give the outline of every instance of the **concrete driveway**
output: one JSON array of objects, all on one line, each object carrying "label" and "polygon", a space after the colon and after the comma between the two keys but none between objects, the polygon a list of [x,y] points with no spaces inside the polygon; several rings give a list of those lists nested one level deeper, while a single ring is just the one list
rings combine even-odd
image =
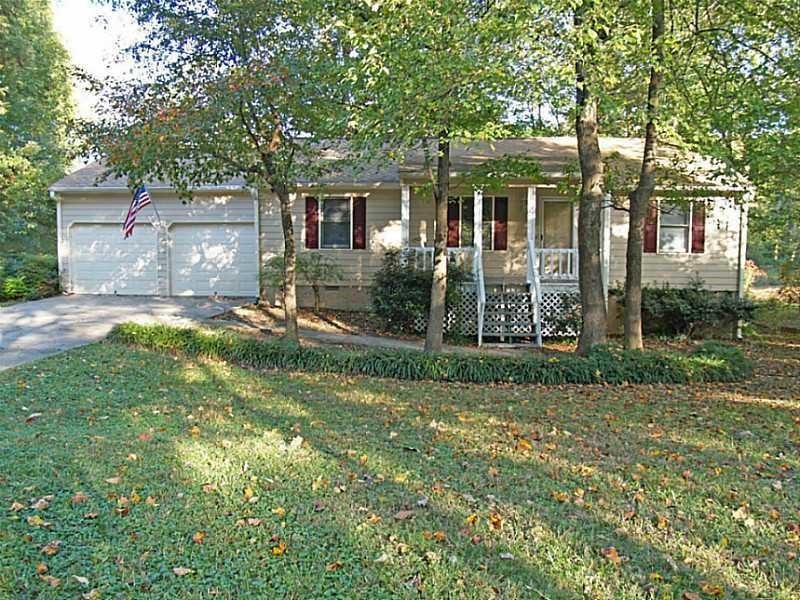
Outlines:
[{"label": "concrete driveway", "polygon": [[115,324],[128,321],[149,323],[186,324],[207,319],[250,301],[250,299],[166,298],[131,296],[97,296],[75,295],[54,297],[0,308],[0,370],[8,368],[102,339]]}]

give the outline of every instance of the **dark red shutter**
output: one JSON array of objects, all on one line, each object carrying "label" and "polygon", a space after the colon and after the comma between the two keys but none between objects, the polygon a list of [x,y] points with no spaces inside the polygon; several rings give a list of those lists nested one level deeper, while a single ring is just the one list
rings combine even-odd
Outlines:
[{"label": "dark red shutter", "polygon": [[645,219],[644,230],[643,251],[646,253],[655,253],[657,250],[657,232],[658,206],[657,202],[652,202]]},{"label": "dark red shutter", "polygon": [[354,197],[353,202],[352,227],[353,249],[366,249],[366,198],[362,197]]},{"label": "dark red shutter", "polygon": [[507,250],[507,232],[508,228],[507,224],[508,214],[508,198],[502,197],[494,197],[494,239],[493,250]]},{"label": "dark red shutter", "polygon": [[705,202],[697,202],[693,204],[692,217],[692,221],[691,225],[692,229],[692,236],[691,253],[703,253],[705,244]]},{"label": "dark red shutter", "polygon": [[447,211],[447,247],[459,247],[460,237],[460,203],[458,199],[454,198],[448,200]]},{"label": "dark red shutter", "polygon": [[318,200],[313,197],[306,197],[305,216],[305,226],[306,230],[305,245],[306,249],[317,249],[319,246],[319,215]]}]

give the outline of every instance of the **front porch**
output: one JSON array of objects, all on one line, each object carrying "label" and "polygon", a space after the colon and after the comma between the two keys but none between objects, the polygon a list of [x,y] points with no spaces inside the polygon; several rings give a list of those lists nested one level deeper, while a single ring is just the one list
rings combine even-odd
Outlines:
[{"label": "front porch", "polygon": [[[448,258],[451,264],[461,264],[472,277],[464,290],[465,302],[447,320],[462,320],[459,333],[476,337],[480,346],[486,338],[501,342],[527,342],[542,346],[542,337],[578,334],[574,325],[564,325],[565,312],[574,311],[574,299],[578,292],[579,264],[577,245],[577,208],[570,199],[557,195],[553,189],[542,189],[536,185],[508,189],[507,195],[485,196],[481,190],[474,190],[470,196],[453,196],[448,207]],[[405,259],[419,268],[428,269],[433,267],[433,220],[429,210],[421,219],[414,209],[422,210],[420,202],[412,202],[411,186],[402,185],[401,230]],[[610,214],[606,210],[603,247],[604,285],[607,291],[608,260],[610,236]]]}]

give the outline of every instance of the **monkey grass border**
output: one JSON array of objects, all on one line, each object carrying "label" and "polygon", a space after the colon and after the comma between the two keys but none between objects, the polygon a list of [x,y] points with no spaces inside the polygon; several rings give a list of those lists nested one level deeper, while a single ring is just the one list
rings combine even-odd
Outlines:
[{"label": "monkey grass border", "polygon": [[171,326],[125,323],[116,326],[108,336],[111,341],[151,350],[176,352],[191,356],[218,359],[246,367],[383,377],[404,380],[422,380],[484,384],[501,383],[554,385],[563,384],[651,384],[736,381],[748,377],[752,371],[752,365],[739,348],[715,342],[707,342],[687,353],[663,350],[627,351],[613,344],[597,348],[589,356],[565,355],[561,356],[533,355],[505,357],[443,353],[433,355],[413,350],[320,348],[296,347],[277,340],[262,341],[230,332]]}]

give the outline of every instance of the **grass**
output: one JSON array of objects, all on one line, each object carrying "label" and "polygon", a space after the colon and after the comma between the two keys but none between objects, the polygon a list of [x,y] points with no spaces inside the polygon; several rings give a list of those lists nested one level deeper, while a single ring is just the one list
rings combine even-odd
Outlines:
[{"label": "grass", "polygon": [[[110,343],[93,345],[0,374],[0,597],[78,597],[96,590],[98,597],[192,597],[385,598],[389,597],[614,598],[682,597],[795,598],[800,594],[800,487],[796,478],[800,464],[800,338],[765,339],[749,349],[757,375],[746,383],[639,386],[484,386],[395,381],[351,376],[252,371],[213,361],[170,356]],[[52,556],[41,551],[56,539],[61,542]]]}]

